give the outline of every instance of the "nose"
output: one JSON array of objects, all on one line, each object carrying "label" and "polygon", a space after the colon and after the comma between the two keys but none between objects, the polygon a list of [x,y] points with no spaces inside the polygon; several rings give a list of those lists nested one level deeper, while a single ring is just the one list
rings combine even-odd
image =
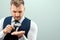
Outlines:
[{"label": "nose", "polygon": [[17,16],[19,16],[19,13],[14,14]]}]

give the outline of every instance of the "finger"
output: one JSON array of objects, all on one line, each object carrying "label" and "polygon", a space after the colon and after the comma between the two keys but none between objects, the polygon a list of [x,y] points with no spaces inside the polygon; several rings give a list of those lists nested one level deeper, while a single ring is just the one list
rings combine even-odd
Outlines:
[{"label": "finger", "polygon": [[12,25],[11,24],[11,28],[15,29],[16,28]]},{"label": "finger", "polygon": [[6,32],[10,33],[12,29],[7,29]]},{"label": "finger", "polygon": [[23,33],[24,35],[25,31],[19,31],[19,33]]},{"label": "finger", "polygon": [[5,33],[10,33],[9,29],[5,30],[4,29]]},{"label": "finger", "polygon": [[16,31],[14,32],[12,32],[11,35],[14,35],[25,34],[25,31],[17,31],[19,32]]},{"label": "finger", "polygon": [[11,28],[14,29],[14,27],[13,26],[8,24],[7,27],[7,28]]},{"label": "finger", "polygon": [[14,26],[10,25],[9,24],[9,28],[15,29],[14,28]]},{"label": "finger", "polygon": [[11,35],[17,35],[17,32],[12,32]]},{"label": "finger", "polygon": [[8,27],[5,29],[8,31],[12,30],[12,28]]}]

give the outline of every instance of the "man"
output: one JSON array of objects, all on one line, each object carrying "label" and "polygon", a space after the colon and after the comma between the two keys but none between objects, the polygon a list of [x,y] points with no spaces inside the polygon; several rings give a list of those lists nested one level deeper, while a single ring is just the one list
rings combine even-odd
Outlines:
[{"label": "man", "polygon": [[[10,8],[12,16],[2,18],[0,21],[0,38],[2,38],[4,40],[36,40],[37,32],[37,27],[36,23],[35,23],[31,20],[25,17],[24,16],[25,7],[24,6],[24,1],[22,0],[11,0],[11,7]],[[17,25],[17,26],[16,27],[16,25]]]}]

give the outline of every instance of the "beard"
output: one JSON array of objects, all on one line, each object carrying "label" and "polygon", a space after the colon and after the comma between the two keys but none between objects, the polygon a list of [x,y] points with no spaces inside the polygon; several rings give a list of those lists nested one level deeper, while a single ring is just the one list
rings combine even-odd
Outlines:
[{"label": "beard", "polygon": [[20,20],[21,18],[19,15],[18,17],[14,17],[15,20]]}]

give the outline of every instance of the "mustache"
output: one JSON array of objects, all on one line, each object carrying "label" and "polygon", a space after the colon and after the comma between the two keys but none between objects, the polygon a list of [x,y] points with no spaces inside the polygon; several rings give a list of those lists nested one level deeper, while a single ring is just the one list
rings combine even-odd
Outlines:
[{"label": "mustache", "polygon": [[15,16],[15,18],[19,18],[21,16]]}]

